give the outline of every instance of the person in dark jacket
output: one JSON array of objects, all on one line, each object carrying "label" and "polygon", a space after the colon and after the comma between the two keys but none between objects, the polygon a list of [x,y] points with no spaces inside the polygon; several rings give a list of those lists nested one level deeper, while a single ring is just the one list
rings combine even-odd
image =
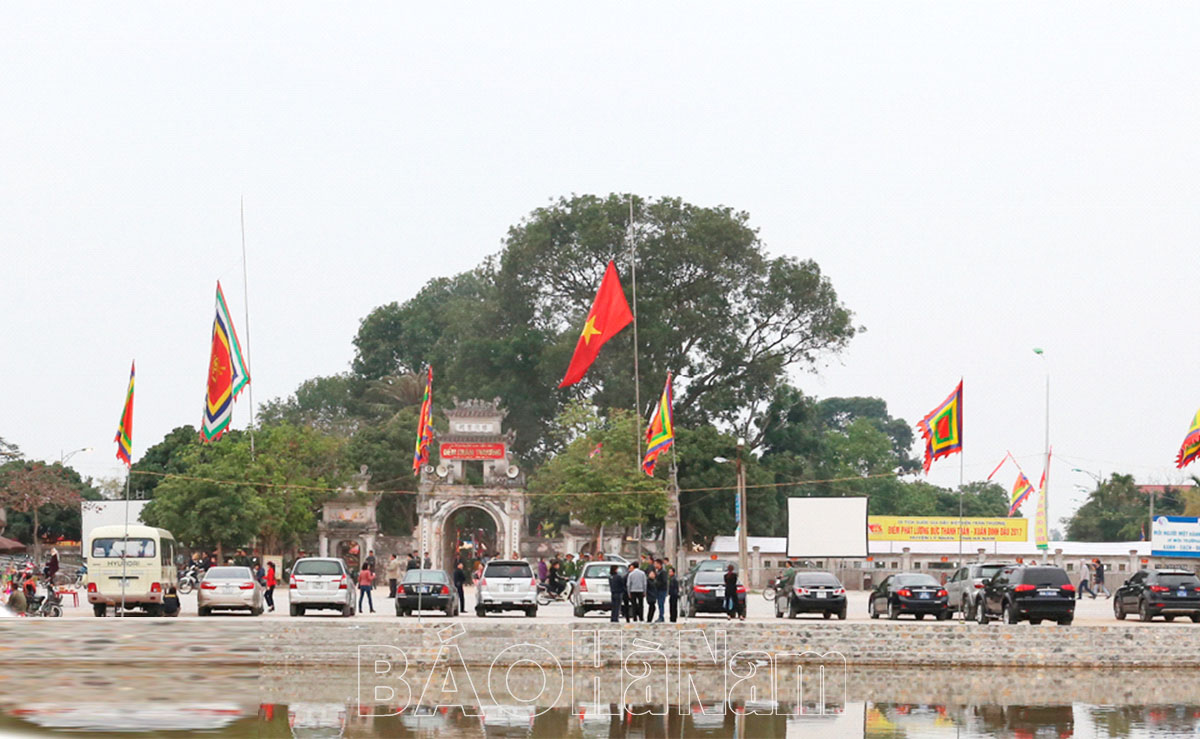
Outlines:
[{"label": "person in dark jacket", "polygon": [[667,572],[666,579],[667,592],[669,599],[670,621],[673,623],[677,622],[678,617],[679,585],[674,566],[668,566],[666,572]]},{"label": "person in dark jacket", "polygon": [[[618,622],[626,594],[626,583],[624,575],[620,571],[619,566],[614,564],[610,567],[609,576],[609,583],[611,603],[611,622]],[[629,621],[629,614],[626,610],[626,620]]]},{"label": "person in dark jacket", "polygon": [[654,620],[655,608],[658,600],[657,596],[659,587],[659,571],[653,568],[646,571],[646,622],[649,623]]},{"label": "person in dark jacket", "polygon": [[738,579],[737,573],[733,565],[729,565],[724,576],[724,589],[725,609],[730,620],[740,616],[743,621],[745,616],[739,614],[737,593]]},{"label": "person in dark jacket", "polygon": [[464,586],[467,581],[468,577],[464,564],[461,560],[457,562],[456,568],[453,574],[453,580],[459,601],[460,611],[465,608]]}]

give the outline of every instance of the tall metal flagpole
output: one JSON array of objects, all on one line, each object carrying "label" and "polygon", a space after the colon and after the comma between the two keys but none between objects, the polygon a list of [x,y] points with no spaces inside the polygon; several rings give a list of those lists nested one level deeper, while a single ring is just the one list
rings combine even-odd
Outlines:
[{"label": "tall metal flagpole", "polygon": [[251,375],[248,389],[249,395],[251,418],[249,430],[251,460],[254,460],[255,452],[254,437],[255,415],[255,406],[253,398],[253,383],[251,355],[250,346],[251,342],[248,303],[248,274],[246,256],[246,247],[244,213],[244,196],[240,200],[240,213],[243,268],[243,301],[244,305],[246,345],[245,349],[247,372]]},{"label": "tall metal flagpole", "polygon": [[127,470],[127,479],[124,512],[124,533],[122,547],[122,557],[121,561],[122,565],[121,588],[121,605],[118,616],[123,618],[126,604],[126,582],[128,550],[128,527],[131,475],[131,470]]},{"label": "tall metal flagpole", "polygon": [[640,471],[642,458],[641,449],[640,415],[642,411],[640,404],[640,382],[638,352],[638,327],[636,265],[636,251],[633,233],[634,212],[632,195],[630,195],[629,204],[629,222],[627,230],[627,237],[629,242],[631,266],[632,306],[633,325],[635,404],[635,441],[636,447],[635,470]]}]

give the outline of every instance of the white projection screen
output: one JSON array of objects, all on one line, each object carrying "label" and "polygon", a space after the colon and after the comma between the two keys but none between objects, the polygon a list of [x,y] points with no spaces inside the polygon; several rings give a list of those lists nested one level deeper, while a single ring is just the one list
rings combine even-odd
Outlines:
[{"label": "white projection screen", "polygon": [[867,507],[868,497],[793,497],[788,499],[788,532],[787,555],[791,557],[845,557],[864,558],[868,556],[867,541]]}]

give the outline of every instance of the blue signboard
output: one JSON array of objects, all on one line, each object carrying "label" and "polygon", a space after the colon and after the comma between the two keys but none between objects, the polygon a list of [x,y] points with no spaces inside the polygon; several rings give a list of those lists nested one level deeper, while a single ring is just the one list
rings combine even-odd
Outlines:
[{"label": "blue signboard", "polygon": [[1200,558],[1200,518],[1179,516],[1156,516],[1152,523],[1152,537],[1151,552],[1153,556],[1185,557]]}]

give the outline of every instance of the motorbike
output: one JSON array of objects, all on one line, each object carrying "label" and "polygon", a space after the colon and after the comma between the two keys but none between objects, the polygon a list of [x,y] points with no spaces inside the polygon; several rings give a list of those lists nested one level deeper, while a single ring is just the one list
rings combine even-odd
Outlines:
[{"label": "motorbike", "polygon": [[539,583],[537,599],[539,604],[543,606],[553,602],[568,602],[574,591],[575,583],[573,580],[567,580],[560,592],[556,594],[550,591],[548,587],[545,583]]},{"label": "motorbike", "polygon": [[59,617],[63,616],[62,598],[52,586],[47,583],[45,595],[35,595],[29,599],[25,615],[32,617]]},{"label": "motorbike", "polygon": [[178,593],[184,595],[188,594],[196,588],[203,575],[203,571],[196,565],[192,564],[182,570],[179,574],[177,589]]}]

